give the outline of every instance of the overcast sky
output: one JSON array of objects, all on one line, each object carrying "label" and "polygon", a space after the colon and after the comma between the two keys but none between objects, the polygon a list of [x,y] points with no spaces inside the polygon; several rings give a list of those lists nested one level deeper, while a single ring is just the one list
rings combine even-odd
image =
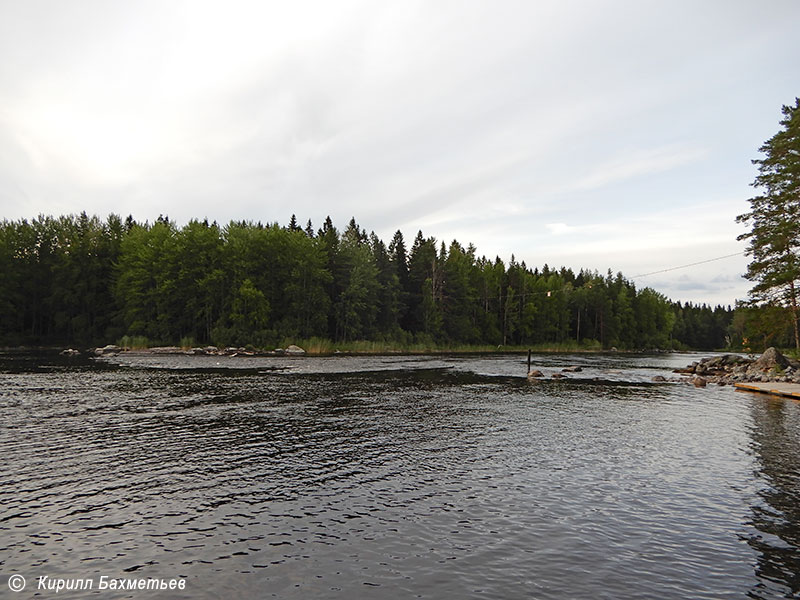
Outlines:
[{"label": "overcast sky", "polygon": [[[14,219],[81,212],[131,214],[142,222],[166,213],[181,225],[193,217],[225,222],[234,219],[287,223],[292,214],[319,227],[327,214],[341,230],[352,217],[387,241],[400,228],[410,247],[417,230],[441,240],[475,244],[480,254],[544,265],[619,271],[632,277],[743,251],[735,216],[747,210],[760,145],[779,130],[780,108],[800,95],[800,4],[797,0],[541,1],[411,1],[149,2],[0,0],[0,218]],[[728,304],[745,297],[750,284],[742,278],[748,259],[742,255],[635,279],[638,286],[650,286],[675,300]]]}]

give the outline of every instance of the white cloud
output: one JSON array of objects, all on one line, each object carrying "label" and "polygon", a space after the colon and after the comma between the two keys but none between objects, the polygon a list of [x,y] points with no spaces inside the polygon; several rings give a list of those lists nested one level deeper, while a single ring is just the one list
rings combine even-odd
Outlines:
[{"label": "white cloud", "polygon": [[679,145],[671,145],[647,150],[641,150],[621,156],[597,166],[585,177],[574,184],[571,189],[578,190],[592,190],[637,177],[668,171],[684,165],[702,160],[708,156],[708,151],[703,148]]},{"label": "white cloud", "polygon": [[[800,16],[800,3],[779,0],[766,6],[710,0],[701,6],[688,1],[645,6],[619,0],[601,5],[586,1],[424,3],[307,2],[85,3],[0,3],[0,54],[11,58],[0,63],[0,217],[21,218],[43,213],[116,211],[149,220],[164,212],[175,218],[286,220],[293,213],[318,225],[328,213],[341,226],[352,216],[384,237],[399,228],[412,237],[420,226],[427,235],[476,243],[480,254],[523,257],[529,264],[558,263],[636,273],[730,252],[738,231],[732,221],[750,192],[753,158],[760,143],[776,131],[780,104],[791,102],[797,93],[792,74],[800,57],[794,24]],[[749,73],[762,75],[754,87]]]}]

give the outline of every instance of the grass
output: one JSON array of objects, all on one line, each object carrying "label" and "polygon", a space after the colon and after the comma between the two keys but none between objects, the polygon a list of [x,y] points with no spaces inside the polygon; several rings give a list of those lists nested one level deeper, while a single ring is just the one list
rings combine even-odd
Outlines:
[{"label": "grass", "polygon": [[125,335],[117,341],[117,345],[126,349],[135,349],[135,350],[148,348],[152,345],[149,339],[144,336],[131,336]]},{"label": "grass", "polygon": [[[342,342],[334,342],[328,338],[312,337],[306,339],[284,338],[278,346],[285,348],[293,344],[303,348],[307,354],[318,356],[332,355],[336,353],[372,355],[389,354],[420,354],[516,353],[523,354],[530,350],[536,353],[599,352],[603,350],[601,344],[596,341],[549,343],[528,345],[450,344],[439,344],[431,341],[413,342],[357,340]],[[139,350],[159,345],[144,336],[133,336],[125,335],[117,341],[117,345],[126,349]],[[184,350],[197,346],[194,338],[188,336],[181,339],[179,346]],[[256,349],[248,344],[248,349]]]},{"label": "grass", "polygon": [[292,344],[302,347],[310,355],[330,355],[338,352],[348,354],[432,354],[465,353],[526,353],[529,349],[535,352],[545,353],[574,352],[597,352],[602,351],[602,346],[597,342],[580,344],[573,342],[558,344],[551,343],[534,345],[512,346],[477,344],[439,344],[428,342],[409,342],[356,340],[345,342],[336,342],[323,338],[314,337],[309,339],[285,339],[281,346],[285,348]]}]

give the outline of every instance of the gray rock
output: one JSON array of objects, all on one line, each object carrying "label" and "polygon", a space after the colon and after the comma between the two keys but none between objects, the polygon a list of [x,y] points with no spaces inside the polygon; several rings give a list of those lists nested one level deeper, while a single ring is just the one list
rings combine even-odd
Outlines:
[{"label": "gray rock", "polygon": [[302,348],[293,344],[285,348],[285,353],[289,355],[294,355],[294,356],[306,354],[306,351]]},{"label": "gray rock", "polygon": [[774,347],[770,347],[754,362],[750,366],[749,371],[759,371],[763,373],[773,371],[783,370],[790,366],[790,361]]},{"label": "gray rock", "polygon": [[94,353],[99,356],[109,354],[115,354],[121,352],[122,349],[118,346],[111,344],[109,344],[101,348],[99,347],[95,349]]}]

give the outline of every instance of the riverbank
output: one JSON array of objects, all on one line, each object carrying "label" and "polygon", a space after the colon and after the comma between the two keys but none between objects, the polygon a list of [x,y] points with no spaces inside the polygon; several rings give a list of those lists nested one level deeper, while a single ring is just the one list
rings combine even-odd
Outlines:
[{"label": "riverbank", "polygon": [[[573,342],[558,344],[542,344],[526,346],[482,345],[442,345],[418,343],[414,344],[400,344],[389,342],[358,341],[339,343],[334,343],[328,340],[313,338],[309,340],[299,340],[271,350],[255,348],[251,346],[222,348],[215,346],[193,347],[183,346],[130,346],[122,344],[111,344],[101,347],[85,350],[87,354],[99,356],[120,353],[205,355],[214,356],[323,356],[346,355],[433,355],[456,354],[517,354],[524,355],[529,351],[540,354],[617,352],[617,348],[605,349],[598,344],[578,344]],[[63,355],[78,355],[84,352],[71,348],[62,350]]]},{"label": "riverbank", "polygon": [[738,383],[789,383],[800,384],[800,361],[787,357],[775,348],[771,346],[757,359],[734,354],[725,354],[696,361],[684,368],[676,369],[676,373],[691,376],[691,380],[697,387],[702,387],[708,384],[731,385]]}]

